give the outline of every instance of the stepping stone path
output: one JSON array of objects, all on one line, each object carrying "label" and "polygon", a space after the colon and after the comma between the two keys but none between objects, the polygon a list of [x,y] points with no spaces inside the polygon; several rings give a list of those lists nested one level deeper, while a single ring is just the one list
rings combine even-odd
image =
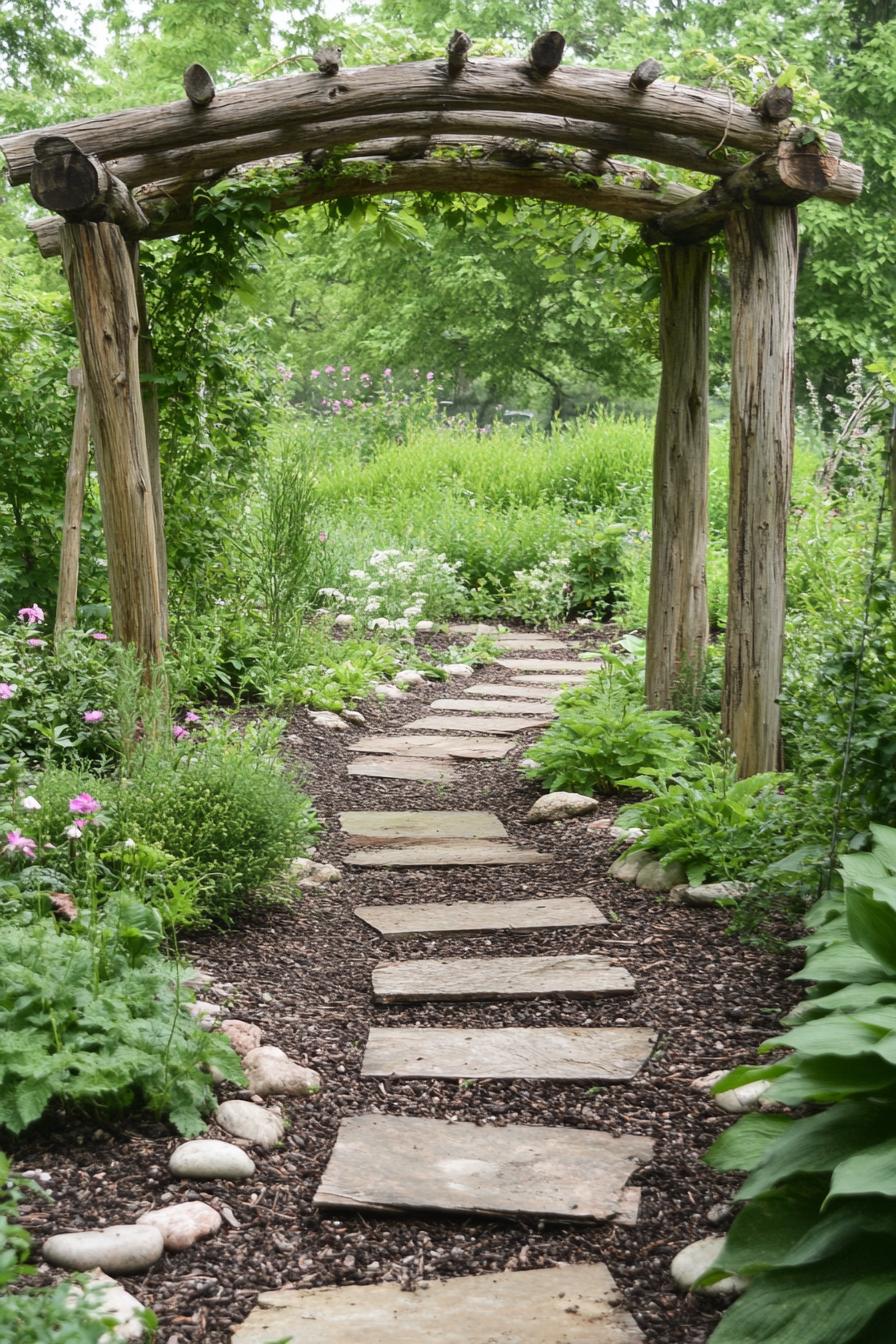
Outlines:
[{"label": "stepping stone path", "polygon": [[[645,1136],[563,1126],[481,1124],[372,1112],[345,1118],[313,1202],[320,1208],[378,1214],[419,1212],[571,1222],[636,1222],[641,1192],[628,1182],[653,1156],[653,1141]],[[423,1284],[428,1292],[405,1293],[395,1284],[264,1293],[247,1321],[234,1331],[234,1344],[336,1344],[360,1338],[418,1344],[643,1344],[643,1335],[619,1303],[618,1292],[604,1264],[560,1265],[542,1270],[481,1275]],[[560,639],[526,632],[497,635],[496,626],[450,625],[451,635],[492,634],[505,654],[494,665],[510,677],[461,687],[391,735],[370,734],[352,741],[348,775],[396,781],[395,801],[401,803],[401,780],[452,786],[462,778],[452,761],[500,761],[515,748],[508,736],[547,725],[556,717],[553,702],[565,686],[580,685],[600,664],[551,654],[569,649]],[[637,1023],[607,1027],[371,1027],[360,1071],[366,1078],[554,1080],[611,1084],[632,1078],[651,1055],[657,1034]],[[390,1004],[454,1001],[577,998],[633,994],[636,985],[628,969],[607,957],[583,951],[573,954],[380,961],[372,973],[372,1002]],[[489,812],[433,809],[342,812],[339,819],[349,866],[426,867],[548,863],[554,856],[514,844],[501,818]],[[600,937],[608,919],[587,897],[577,895],[488,901],[486,887],[480,900],[358,906],[353,913],[383,939],[458,937],[538,929],[579,930]],[[243,1063],[255,1092],[252,1058],[270,1047],[248,1052]]]},{"label": "stepping stone path", "polygon": [[405,1209],[584,1222],[611,1220],[625,1210],[624,1187],[637,1168],[652,1159],[653,1141],[640,1136],[616,1137],[600,1131],[557,1127],[513,1125],[498,1127],[402,1116],[367,1114],[342,1120],[336,1144],[313,1202],[319,1207],[397,1211]]},{"label": "stepping stone path", "polygon": [[293,1344],[346,1344],[361,1339],[392,1344],[637,1344],[644,1339],[630,1315],[618,1305],[618,1290],[604,1264],[577,1264],[530,1271],[467,1276],[429,1283],[427,1291],[409,1292],[397,1284],[264,1292],[257,1306],[236,1334],[237,1344],[268,1344],[277,1339]]},{"label": "stepping stone path", "polygon": [[538,956],[477,959],[421,960],[381,964],[374,968],[372,979],[374,1000],[384,1003],[449,1000],[518,999],[561,996],[577,998],[634,992],[635,983],[628,971],[600,955],[562,956]]}]

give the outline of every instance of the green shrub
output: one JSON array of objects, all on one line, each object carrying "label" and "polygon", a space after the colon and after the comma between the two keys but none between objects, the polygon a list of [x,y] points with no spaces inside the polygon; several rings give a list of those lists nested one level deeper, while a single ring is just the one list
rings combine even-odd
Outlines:
[{"label": "green shrub", "polygon": [[199,1069],[213,1064],[234,1082],[243,1079],[238,1061],[225,1037],[203,1031],[184,1008],[191,996],[177,985],[176,966],[159,953],[163,932],[160,914],[125,893],[109,899],[103,908],[80,911],[73,923],[62,925],[50,917],[6,925],[0,951],[0,1124],[16,1134],[40,1118],[51,1102],[116,1111],[140,1106],[168,1119],[183,1134],[196,1134],[204,1128],[203,1116],[216,1104],[210,1077]]},{"label": "green shrub", "polygon": [[566,790],[590,795],[633,787],[635,777],[664,777],[681,772],[696,746],[693,734],[679,723],[676,713],[646,710],[640,699],[643,692],[643,670],[639,661],[628,663],[611,655],[606,667],[589,678],[584,686],[566,691],[557,701],[557,718],[536,744],[529,749],[526,756],[537,764],[526,768],[528,777],[538,779],[551,791]]},{"label": "green shrub", "polygon": [[693,766],[690,776],[679,775],[671,781],[646,776],[632,782],[652,796],[622,808],[616,821],[622,827],[641,827],[646,833],[632,849],[652,851],[665,863],[682,863],[691,884],[744,878],[752,866],[778,851],[782,835],[793,835],[794,814],[779,791],[787,776],[769,773],[738,780],[734,761],[706,762]]},{"label": "green shrub", "polygon": [[767,1042],[762,1049],[790,1052],[770,1065],[734,1069],[715,1089],[726,1090],[750,1081],[769,1080],[768,1098],[790,1106],[822,1107],[800,1116],[756,1113],[742,1117],[712,1145],[705,1159],[717,1169],[749,1173],[736,1198],[747,1203],[734,1222],[706,1282],[737,1272],[752,1281],[712,1335],[712,1344],[881,1344],[893,1338],[896,1325],[896,1183],[896,830],[874,826],[874,853],[848,855],[840,865],[846,890],[827,894],[809,914],[808,960],[795,979],[813,984],[806,998],[785,1022],[791,1029]]},{"label": "green shrub", "polygon": [[309,798],[294,787],[273,747],[281,724],[248,725],[242,732],[224,725],[212,730],[206,742],[182,742],[179,747],[149,746],[136,757],[128,780],[118,797],[116,827],[117,838],[141,838],[176,858],[185,877],[200,879],[204,885],[202,908],[213,921],[230,924],[247,898],[282,873],[288,861],[305,851],[318,827]]}]

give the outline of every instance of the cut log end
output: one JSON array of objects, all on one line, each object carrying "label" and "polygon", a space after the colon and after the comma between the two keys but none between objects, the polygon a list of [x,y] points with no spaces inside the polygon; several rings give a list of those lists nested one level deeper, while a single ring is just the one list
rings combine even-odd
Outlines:
[{"label": "cut log end", "polygon": [[455,78],[463,72],[467,61],[467,57],[473,41],[463,30],[455,29],[447,45],[447,70],[449,78]]},{"label": "cut log end", "polygon": [[214,100],[216,92],[214,82],[208,70],[199,63],[193,63],[185,70],[183,78],[183,86],[187,97],[193,106],[197,108],[207,107]]},{"label": "cut log end", "polygon": [[329,78],[335,76],[340,70],[342,63],[342,48],[337,45],[327,45],[319,48],[314,52],[313,59],[321,75]]},{"label": "cut log end", "polygon": [[638,92],[644,92],[663,75],[663,67],[660,62],[650,58],[641,62],[630,75],[629,82],[629,87]]},{"label": "cut log end", "polygon": [[776,84],[769,87],[753,105],[753,110],[764,120],[776,123],[787,119],[790,115],[794,101],[794,93],[791,87]]},{"label": "cut log end", "polygon": [[536,38],[532,45],[529,55],[529,65],[542,77],[547,77],[560,66],[566,44],[564,36],[558,30],[549,30]]},{"label": "cut log end", "polygon": [[52,141],[52,150],[46,142],[39,142],[40,154],[35,146],[35,159],[30,178],[30,189],[35,200],[47,209],[62,214],[76,213],[90,209],[106,188],[106,175],[98,161],[91,156],[84,155],[73,143],[62,137],[47,137],[47,142]]}]

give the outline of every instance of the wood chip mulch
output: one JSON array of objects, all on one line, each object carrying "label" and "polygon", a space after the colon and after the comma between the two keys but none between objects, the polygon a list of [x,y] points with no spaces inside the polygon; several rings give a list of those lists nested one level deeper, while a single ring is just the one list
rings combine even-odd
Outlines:
[{"label": "wood chip mulch", "polygon": [[[224,1344],[264,1289],[398,1281],[412,1291],[418,1279],[550,1266],[559,1262],[605,1261],[649,1344],[704,1344],[719,1316],[718,1303],[675,1292],[667,1272],[671,1259],[684,1245],[724,1230],[728,1220],[718,1206],[729,1201],[739,1182],[704,1167],[700,1156],[731,1120],[690,1084],[711,1070],[755,1060],[757,1047],[798,995],[785,980],[798,958],[746,946],[727,934],[725,912],[676,906],[605,876],[620,846],[582,819],[533,827],[522,819],[540,791],[516,772],[529,733],[505,762],[457,763],[459,782],[450,786],[345,776],[351,735],[315,728],[300,710],[287,728],[285,751],[304,777],[327,827],[315,857],[342,865],[348,848],[335,820],[339,810],[471,808],[497,812],[515,841],[555,852],[556,862],[533,868],[345,870],[341,883],[301,895],[294,905],[259,909],[240,930],[189,938],[185,950],[196,964],[233,987],[226,1013],[261,1025],[265,1040],[322,1073],[324,1090],[313,1100],[283,1103],[290,1125],[283,1147],[271,1154],[254,1153],[258,1173],[248,1182],[195,1186],[171,1179],[166,1162],[178,1140],[163,1126],[140,1120],[101,1124],[57,1115],[10,1146],[15,1167],[48,1171],[53,1204],[29,1204],[23,1218],[38,1243],[52,1232],[127,1222],[158,1203],[200,1198],[226,1210],[221,1233],[185,1252],[167,1255],[145,1275],[122,1283],[160,1316],[159,1344]],[[311,1203],[343,1117],[369,1110],[500,1124],[566,1125],[645,1135],[656,1140],[655,1160],[634,1177],[644,1194],[637,1227],[536,1225],[475,1218],[332,1216]],[[368,1028],[372,1026],[653,1026],[660,1032],[656,1055],[631,1083],[608,1086],[510,1081],[463,1083],[360,1080],[359,1067]],[[638,994],[621,999],[373,1006],[369,974],[377,961],[394,958],[588,953],[610,953],[636,977]],[[583,895],[592,896],[611,922],[605,929],[559,930],[394,943],[381,940],[351,914],[357,904]],[[396,731],[447,690],[438,683],[396,702],[362,705],[370,731]],[[600,814],[613,817],[619,800],[606,799]],[[594,644],[575,630],[567,634],[581,647]],[[476,679],[493,682],[496,669],[485,667]],[[48,1282],[55,1272],[44,1268],[32,1283]],[[453,682],[450,694],[462,695],[469,682]]]}]

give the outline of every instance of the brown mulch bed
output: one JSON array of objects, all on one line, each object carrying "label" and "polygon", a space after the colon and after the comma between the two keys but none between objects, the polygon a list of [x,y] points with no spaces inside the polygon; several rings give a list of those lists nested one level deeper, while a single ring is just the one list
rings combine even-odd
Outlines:
[{"label": "brown mulch bed", "polygon": [[[161,1317],[160,1344],[223,1344],[263,1289],[397,1281],[412,1289],[417,1279],[603,1259],[650,1344],[704,1344],[718,1316],[717,1304],[674,1292],[667,1271],[672,1256],[687,1243],[725,1228],[718,1211],[739,1183],[704,1167],[700,1156],[730,1120],[690,1084],[712,1069],[750,1060],[796,994],[786,983],[790,959],[746,946],[726,935],[725,912],[675,906],[605,876],[618,846],[583,819],[533,828],[522,819],[539,791],[520,777],[513,764],[524,752],[524,742],[504,762],[458,763],[460,781],[453,787],[345,776],[350,735],[315,729],[300,710],[287,730],[286,750],[302,769],[326,827],[317,857],[341,864],[347,852],[334,817],[341,809],[472,808],[496,811],[514,839],[554,852],[555,863],[534,867],[410,870],[345,869],[342,883],[303,896],[297,904],[258,911],[240,931],[190,938],[187,953],[233,989],[228,1014],[261,1024],[265,1040],[321,1072],[325,1087],[314,1100],[284,1103],[291,1126],[280,1151],[256,1155],[257,1174],[250,1182],[196,1187],[170,1179],[166,1162],[177,1141],[164,1127],[147,1123],[42,1125],[13,1146],[16,1168],[43,1168],[52,1176],[53,1205],[30,1205],[24,1219],[38,1242],[50,1232],[128,1221],[163,1199],[201,1198],[229,1210],[233,1220],[215,1238],[162,1260],[143,1277],[123,1283]],[[565,1125],[648,1135],[656,1140],[655,1160],[634,1178],[644,1191],[640,1217],[635,1228],[419,1217],[329,1216],[311,1203],[342,1117],[368,1110],[482,1122]],[[369,1025],[650,1025],[660,1032],[656,1055],[631,1083],[604,1087],[507,1081],[466,1084],[359,1079],[359,1065]],[[605,1000],[374,1006],[369,993],[371,968],[382,958],[598,952],[612,950],[637,979],[637,995]],[[611,921],[607,928],[386,943],[351,914],[357,904],[571,895],[591,895]],[[436,684],[400,703],[362,706],[370,730],[395,730],[448,691]],[[483,667],[477,680],[506,680],[509,672]],[[454,682],[449,693],[462,694],[469,682]],[[617,804],[608,798],[602,812],[612,817]]]}]

